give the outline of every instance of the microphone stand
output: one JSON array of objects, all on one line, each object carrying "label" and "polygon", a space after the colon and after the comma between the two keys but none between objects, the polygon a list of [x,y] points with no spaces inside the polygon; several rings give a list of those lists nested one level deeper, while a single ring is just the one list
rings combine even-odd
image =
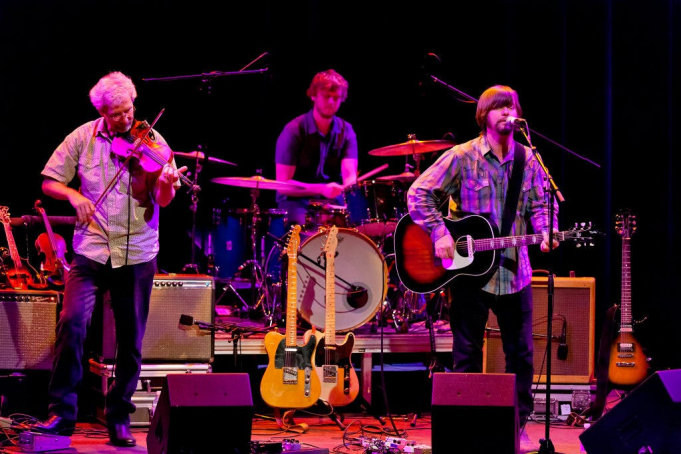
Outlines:
[{"label": "microphone stand", "polygon": [[548,243],[549,247],[547,293],[547,331],[546,338],[547,342],[546,349],[548,353],[546,363],[545,437],[539,440],[540,445],[539,454],[557,454],[550,438],[551,394],[552,338],[554,291],[554,278],[552,270],[553,256],[553,237],[554,227],[553,222],[555,211],[554,203],[556,199],[560,202],[564,202],[564,198],[537,151],[535,146],[532,145],[530,137],[529,129],[526,124],[522,124],[518,128],[524,136],[538,162],[543,170],[547,180],[547,190],[549,202],[549,224]]}]

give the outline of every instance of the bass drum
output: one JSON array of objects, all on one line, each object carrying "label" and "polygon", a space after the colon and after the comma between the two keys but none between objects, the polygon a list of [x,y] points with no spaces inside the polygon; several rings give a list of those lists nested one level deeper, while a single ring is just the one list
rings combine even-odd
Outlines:
[{"label": "bass drum", "polygon": [[[353,229],[338,228],[336,254],[334,262],[335,267],[335,324],[337,332],[350,331],[365,324],[376,314],[387,294],[387,282],[388,272],[384,257],[376,246],[369,238]],[[297,303],[299,315],[310,324],[322,330],[325,328],[326,313],[326,284],[323,248],[326,238],[326,229],[321,229],[302,243],[298,254],[297,275]]]}]

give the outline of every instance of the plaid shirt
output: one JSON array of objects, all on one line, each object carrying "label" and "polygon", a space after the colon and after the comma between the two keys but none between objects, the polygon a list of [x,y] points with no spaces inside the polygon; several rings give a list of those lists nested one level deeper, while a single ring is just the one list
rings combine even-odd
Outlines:
[{"label": "plaid shirt", "polygon": [[[132,160],[132,176],[126,166],[96,209],[92,219],[87,225],[77,224],[74,231],[73,242],[73,251],[104,265],[110,257],[113,268],[147,262],[156,257],[159,249],[159,207],[153,199],[154,183],[162,171],[150,173],[144,171],[136,160]],[[67,185],[78,175],[82,194],[95,204],[124,161],[112,152],[112,139],[106,131],[102,117],[79,127],[66,137],[53,153],[41,174]],[[165,143],[164,139],[155,130],[156,142]]]},{"label": "plaid shirt", "polygon": [[[501,228],[504,203],[513,166],[514,148],[510,150],[501,162],[495,157],[484,135],[470,141],[459,145],[443,153],[438,160],[422,173],[409,189],[407,197],[408,209],[413,221],[429,233],[434,243],[447,233],[440,209],[449,197],[451,217],[456,217],[462,213],[482,214]],[[530,148],[523,146],[526,155],[525,164],[515,220],[508,235],[517,236],[526,235],[528,219],[536,233],[548,231],[549,206],[544,188],[546,181],[543,170]],[[519,265],[513,270],[500,266],[482,290],[499,295],[515,293],[531,283],[532,271],[529,259],[527,245],[501,250],[502,260],[513,260]],[[554,229],[557,225],[558,207],[554,201]],[[514,147],[523,145],[514,142]]]}]

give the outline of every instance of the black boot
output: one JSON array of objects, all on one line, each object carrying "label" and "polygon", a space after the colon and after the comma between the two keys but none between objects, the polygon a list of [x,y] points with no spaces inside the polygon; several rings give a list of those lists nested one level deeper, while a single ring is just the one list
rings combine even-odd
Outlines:
[{"label": "black boot", "polygon": [[66,419],[56,415],[52,415],[45,421],[32,424],[29,426],[32,431],[54,435],[71,436],[75,430],[76,420]]},{"label": "black boot", "polygon": [[125,447],[132,447],[136,445],[136,440],[132,434],[130,430],[129,423],[115,423],[111,424],[107,424],[110,441],[114,446]]}]

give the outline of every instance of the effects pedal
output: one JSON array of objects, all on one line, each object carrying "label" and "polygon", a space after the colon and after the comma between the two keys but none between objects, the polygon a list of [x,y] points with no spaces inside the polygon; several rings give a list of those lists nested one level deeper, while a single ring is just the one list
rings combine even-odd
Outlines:
[{"label": "effects pedal", "polygon": [[18,445],[22,451],[36,452],[57,450],[69,448],[71,442],[70,437],[66,436],[52,435],[26,431],[19,434],[19,438]]}]

